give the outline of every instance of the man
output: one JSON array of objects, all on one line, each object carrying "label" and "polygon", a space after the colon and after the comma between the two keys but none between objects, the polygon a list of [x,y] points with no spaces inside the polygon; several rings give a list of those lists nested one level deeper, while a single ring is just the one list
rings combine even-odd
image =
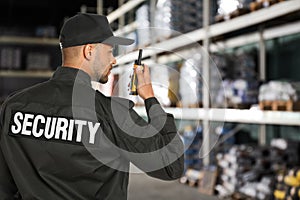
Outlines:
[{"label": "man", "polygon": [[107,97],[91,88],[91,81],[99,81],[106,84],[111,70],[116,61],[112,54],[113,45],[130,45],[132,40],[113,36],[106,17],[93,14],[78,14],[65,22],[60,33],[60,40],[63,58],[62,66],[58,68],[50,80],[22,91],[9,97],[2,107],[0,122],[0,199],[40,199],[44,200],[79,199],[123,200],[127,199],[129,163],[133,163],[149,175],[164,180],[173,180],[179,178],[183,171],[183,146],[176,129],[173,116],[164,112],[154,95],[151,83],[148,67],[136,70],[138,78],[138,95],[144,99],[148,118],[148,123],[133,110],[133,103],[127,99]]}]

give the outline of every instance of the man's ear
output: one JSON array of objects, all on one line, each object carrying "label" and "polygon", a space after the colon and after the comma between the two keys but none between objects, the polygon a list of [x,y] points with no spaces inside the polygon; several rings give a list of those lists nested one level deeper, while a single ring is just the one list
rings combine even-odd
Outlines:
[{"label": "man's ear", "polygon": [[84,58],[88,60],[90,60],[92,56],[92,52],[94,48],[95,47],[90,44],[86,44],[88,45],[84,45],[83,52]]}]

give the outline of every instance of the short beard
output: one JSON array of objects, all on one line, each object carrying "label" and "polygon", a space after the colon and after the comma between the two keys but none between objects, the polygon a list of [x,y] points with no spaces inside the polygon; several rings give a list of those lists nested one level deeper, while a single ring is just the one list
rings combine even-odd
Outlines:
[{"label": "short beard", "polygon": [[108,82],[108,77],[103,75],[103,74],[98,72],[96,69],[97,68],[92,68],[94,76],[92,79],[94,79],[92,80],[103,84],[104,84]]},{"label": "short beard", "polygon": [[102,84],[104,84],[108,82],[108,77],[106,76],[101,76],[99,80],[97,81],[100,82]]}]

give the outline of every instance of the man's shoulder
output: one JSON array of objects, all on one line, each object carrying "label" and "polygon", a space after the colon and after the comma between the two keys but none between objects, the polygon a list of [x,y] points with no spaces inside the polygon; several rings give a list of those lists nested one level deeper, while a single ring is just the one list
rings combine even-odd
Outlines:
[{"label": "man's shoulder", "polygon": [[6,104],[11,103],[16,101],[25,100],[27,98],[34,98],[36,94],[40,93],[37,91],[39,90],[43,90],[42,88],[47,82],[48,81],[40,83],[39,83],[29,87],[16,91],[10,94],[5,101]]},{"label": "man's shoulder", "polygon": [[34,99],[35,97],[32,92],[42,85],[42,83],[40,83],[29,87],[16,91],[10,94],[2,104],[0,108],[1,121],[4,120],[2,117],[3,117],[8,107],[9,108],[10,108],[15,105],[19,105],[19,106],[23,107],[23,104],[30,99]]}]

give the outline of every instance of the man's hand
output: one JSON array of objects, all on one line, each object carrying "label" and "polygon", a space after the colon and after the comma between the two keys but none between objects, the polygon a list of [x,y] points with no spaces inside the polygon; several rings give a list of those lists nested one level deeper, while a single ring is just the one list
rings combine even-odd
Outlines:
[{"label": "man's hand", "polygon": [[144,100],[150,98],[150,97],[154,97],[154,94],[151,82],[150,74],[148,66],[144,66],[144,71],[142,66],[138,66],[135,70],[136,73],[138,78],[137,91],[140,97],[144,99]]}]

